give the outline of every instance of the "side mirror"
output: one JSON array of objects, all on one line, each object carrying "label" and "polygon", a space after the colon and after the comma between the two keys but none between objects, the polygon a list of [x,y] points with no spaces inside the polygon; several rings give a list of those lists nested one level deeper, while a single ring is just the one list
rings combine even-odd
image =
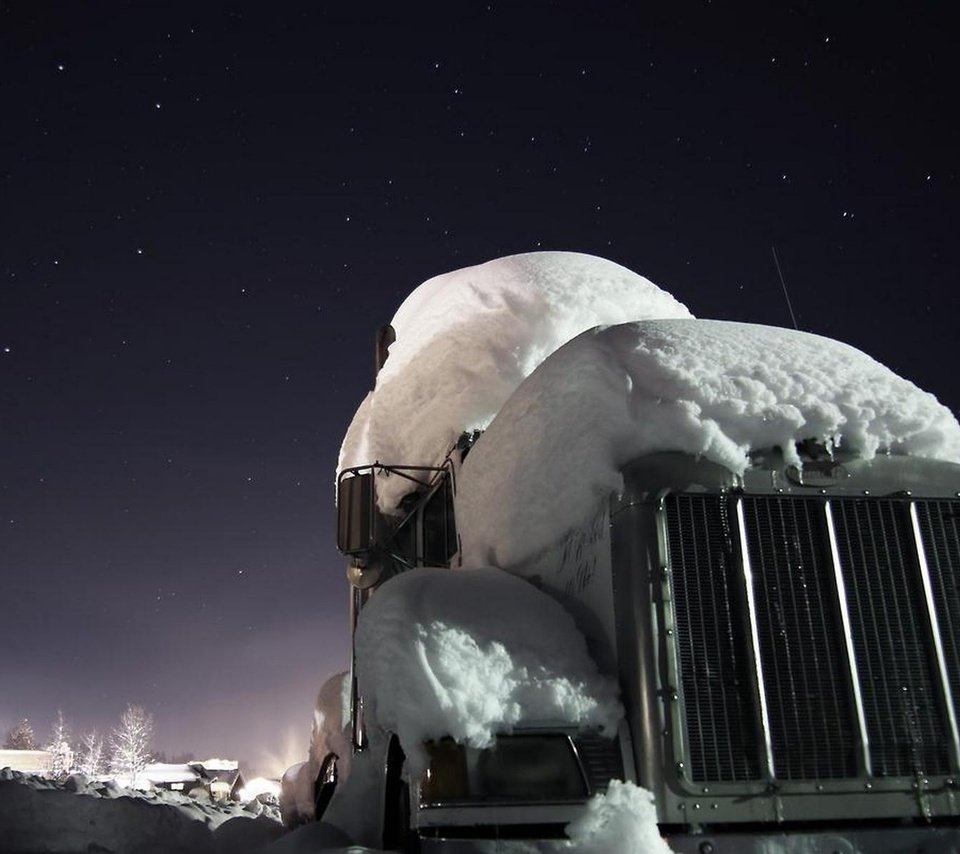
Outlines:
[{"label": "side mirror", "polygon": [[346,555],[360,554],[373,548],[376,542],[376,518],[374,476],[372,472],[341,476],[338,485],[337,511],[338,515],[337,534],[337,546],[340,552]]}]

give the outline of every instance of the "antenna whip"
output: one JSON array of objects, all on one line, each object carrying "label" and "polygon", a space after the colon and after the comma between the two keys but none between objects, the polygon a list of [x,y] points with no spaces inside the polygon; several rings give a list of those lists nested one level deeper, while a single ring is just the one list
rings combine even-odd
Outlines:
[{"label": "antenna whip", "polygon": [[799,330],[797,322],[792,306],[788,291],[776,251],[774,246],[771,246],[771,249],[782,288],[793,324],[795,329]]}]

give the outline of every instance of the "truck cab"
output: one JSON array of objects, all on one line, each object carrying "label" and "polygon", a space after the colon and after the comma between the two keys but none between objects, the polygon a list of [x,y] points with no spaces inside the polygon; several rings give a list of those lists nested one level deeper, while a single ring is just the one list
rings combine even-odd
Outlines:
[{"label": "truck cab", "polygon": [[[427,280],[404,301],[394,318],[398,335],[381,336],[376,386],[359,408],[343,440],[338,487],[338,546],[348,557],[354,619],[390,580],[418,567],[502,571],[548,595],[575,624],[599,673],[616,680],[624,713],[619,729],[594,742],[588,726],[504,727],[489,755],[438,738],[428,746],[430,777],[405,772],[407,828],[418,846],[442,839],[485,850],[513,833],[547,851],[617,778],[650,794],[660,835],[679,853],[960,851],[960,423],[938,400],[855,348],[809,332],[698,318],[651,282],[607,261],[566,253],[541,253],[503,259]],[[354,746],[365,749],[364,698],[354,690]]]},{"label": "truck cab", "polygon": [[[428,745],[430,767],[407,785],[407,825],[423,850],[457,844],[478,851],[492,838],[558,839],[586,801],[616,779],[629,779],[653,793],[662,834],[679,852],[766,852],[773,840],[785,851],[937,851],[960,845],[960,743],[957,713],[960,685],[960,465],[914,457],[881,455],[867,461],[809,444],[798,449],[802,464],[788,464],[777,451],[758,452],[742,477],[710,461],[675,452],[646,455],[622,467],[624,490],[610,498],[599,519],[570,533],[564,542],[512,570],[555,597],[576,617],[597,660],[616,670],[627,715],[616,739],[562,728],[501,734],[494,749],[475,750],[446,739]],[[378,544],[362,557],[358,578],[376,566],[377,582],[409,566],[456,563],[456,474],[462,455],[424,478],[404,517],[391,524],[376,511],[369,472],[345,472],[341,480],[341,546]]]}]

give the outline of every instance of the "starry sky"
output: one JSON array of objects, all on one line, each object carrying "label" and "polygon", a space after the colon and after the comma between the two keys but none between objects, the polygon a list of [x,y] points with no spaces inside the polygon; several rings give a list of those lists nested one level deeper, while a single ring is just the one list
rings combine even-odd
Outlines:
[{"label": "starry sky", "polygon": [[304,755],[314,695],[325,678],[348,664],[346,565],[333,546],[333,478],[341,437],[373,377],[373,334],[418,283],[436,274],[516,252],[559,248],[602,255],[650,277],[703,317],[792,325],[770,247],[775,247],[799,327],[857,345],[959,410],[955,236],[959,212],[954,44],[942,4],[664,2],[387,4],[0,2],[0,735],[26,715],[43,739],[59,707],[76,730],[114,725],[127,702],[141,703],[155,715],[159,750],[239,757],[275,774]]}]

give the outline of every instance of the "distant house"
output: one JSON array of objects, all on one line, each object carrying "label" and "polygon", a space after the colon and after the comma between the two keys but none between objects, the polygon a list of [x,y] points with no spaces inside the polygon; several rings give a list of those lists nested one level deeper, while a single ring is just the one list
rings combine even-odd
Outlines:
[{"label": "distant house", "polygon": [[0,749],[0,769],[7,767],[19,772],[37,775],[46,775],[51,767],[52,757],[48,751],[42,750]]},{"label": "distant house", "polygon": [[244,780],[237,761],[218,759],[209,759],[201,762],[190,763],[191,767],[197,768],[205,781],[212,799],[217,800],[239,800],[239,793],[244,784]]},{"label": "distant house", "polygon": [[188,794],[196,788],[207,788],[203,781],[199,772],[188,764],[153,763],[147,765],[141,773],[140,778],[148,781],[156,787],[173,791],[181,791]]},{"label": "distant house", "polygon": [[196,795],[198,789],[204,792],[213,800],[239,800],[239,792],[245,783],[236,761],[216,759],[181,764],[155,763],[147,765],[140,777],[151,782],[154,787]]}]

